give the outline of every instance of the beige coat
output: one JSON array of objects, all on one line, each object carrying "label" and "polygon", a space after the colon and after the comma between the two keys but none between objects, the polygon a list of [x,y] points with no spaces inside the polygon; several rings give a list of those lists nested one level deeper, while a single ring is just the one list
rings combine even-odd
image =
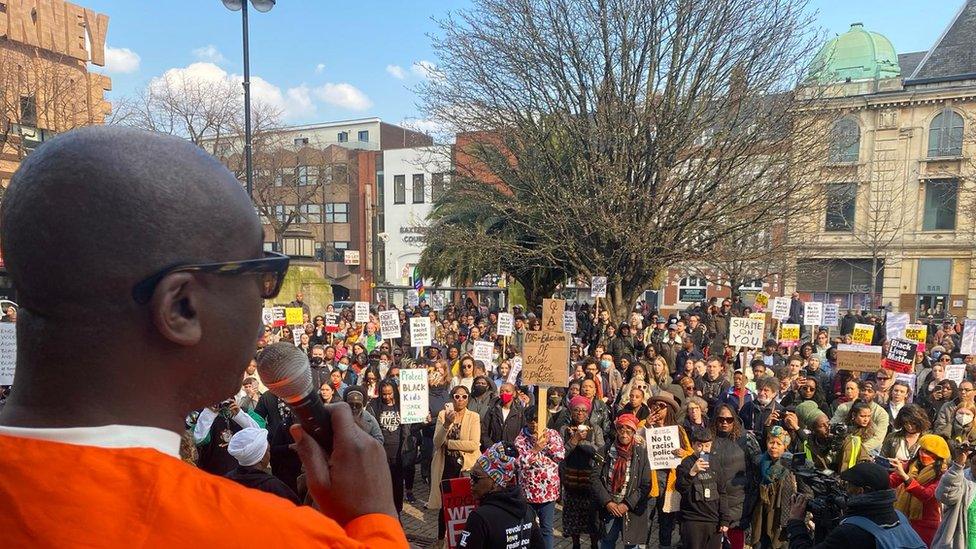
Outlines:
[{"label": "beige coat", "polygon": [[465,409],[461,424],[459,440],[448,440],[445,424],[445,411],[443,410],[438,413],[433,440],[434,451],[431,466],[431,489],[427,505],[427,509],[441,509],[440,485],[444,468],[444,455],[443,448],[462,452],[463,459],[462,472],[467,472],[474,466],[475,462],[480,455],[481,423],[478,413]]}]

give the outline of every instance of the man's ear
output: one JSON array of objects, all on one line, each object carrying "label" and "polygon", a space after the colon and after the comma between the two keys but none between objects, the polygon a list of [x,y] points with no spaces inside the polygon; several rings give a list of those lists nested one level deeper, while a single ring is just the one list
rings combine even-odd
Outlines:
[{"label": "man's ear", "polygon": [[183,272],[166,275],[157,285],[150,301],[152,320],[160,334],[169,341],[184,346],[198,345],[202,337],[202,328],[200,323],[199,312],[201,303],[200,288],[192,274]]}]

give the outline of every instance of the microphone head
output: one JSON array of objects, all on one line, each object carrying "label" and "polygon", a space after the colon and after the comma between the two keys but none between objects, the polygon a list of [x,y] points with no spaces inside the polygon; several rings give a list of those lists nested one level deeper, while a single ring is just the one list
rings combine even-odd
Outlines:
[{"label": "microphone head", "polygon": [[288,342],[279,342],[264,348],[257,359],[257,369],[263,382],[271,392],[286,402],[293,403],[304,398],[313,391],[311,374],[308,357],[305,352]]}]

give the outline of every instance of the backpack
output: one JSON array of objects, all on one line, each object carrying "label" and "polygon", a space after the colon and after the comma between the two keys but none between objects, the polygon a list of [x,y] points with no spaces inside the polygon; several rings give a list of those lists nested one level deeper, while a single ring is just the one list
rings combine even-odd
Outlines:
[{"label": "backpack", "polygon": [[926,545],[911,526],[907,518],[900,511],[896,510],[899,521],[897,526],[890,528],[883,528],[865,516],[850,516],[843,519],[840,524],[850,524],[868,532],[874,537],[878,549],[926,549]]}]

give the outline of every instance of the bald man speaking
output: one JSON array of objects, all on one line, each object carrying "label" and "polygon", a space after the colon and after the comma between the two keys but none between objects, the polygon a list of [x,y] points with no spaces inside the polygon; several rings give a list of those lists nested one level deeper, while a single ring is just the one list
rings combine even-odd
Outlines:
[{"label": "bald man speaking", "polygon": [[184,140],[130,129],[102,127],[74,130],[43,145],[25,160],[11,181],[0,209],[3,257],[19,294],[18,347],[14,389],[0,417],[0,536],[8,547],[44,546],[246,547],[269,542],[278,547],[407,547],[394,507],[388,469],[383,448],[354,424],[347,404],[331,406],[335,449],[329,457],[295,425],[292,432],[309,480],[310,491],[323,513],[209,474],[181,462],[178,451],[185,414],[235,394],[258,337],[262,302],[277,295],[288,264],[286,257],[263,252],[263,231],[251,203],[234,176],[213,158]]}]

